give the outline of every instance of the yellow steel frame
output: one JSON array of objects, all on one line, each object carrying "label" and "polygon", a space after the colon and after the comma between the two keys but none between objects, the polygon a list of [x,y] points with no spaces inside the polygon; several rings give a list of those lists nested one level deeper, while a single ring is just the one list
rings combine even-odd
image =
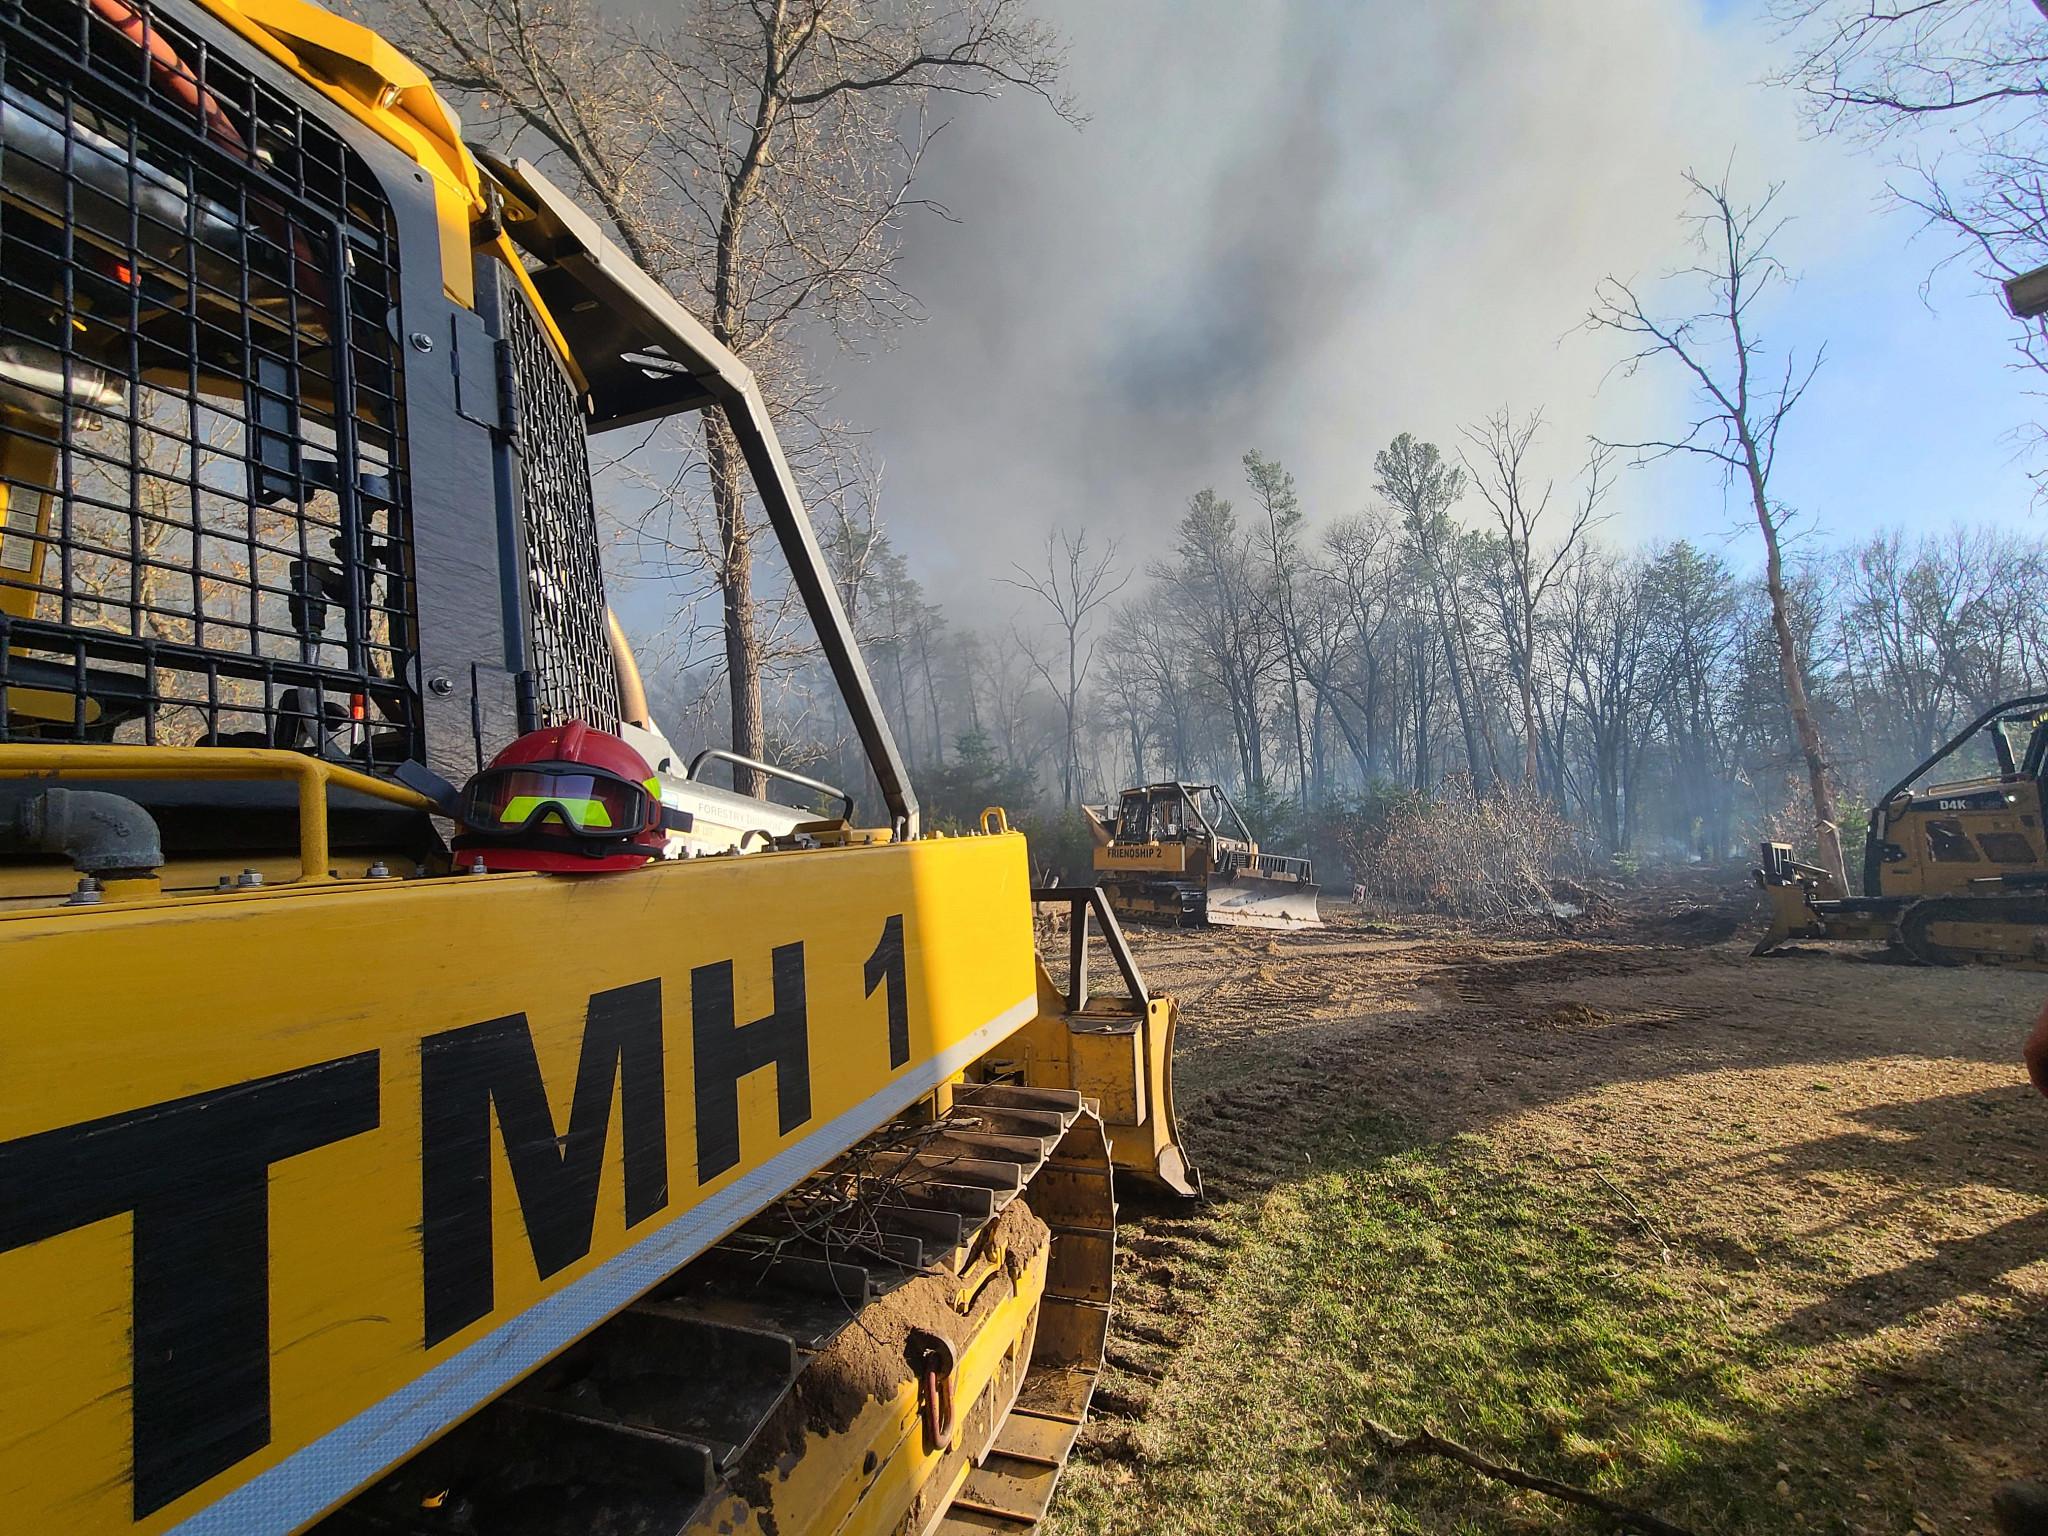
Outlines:
[{"label": "yellow steel frame", "polygon": [[304,754],[285,750],[146,746],[31,744],[0,745],[0,779],[124,778],[193,781],[277,780],[293,782],[298,792],[300,883],[320,883],[330,880],[328,789],[345,788],[399,805],[427,811],[433,802],[404,786]]},{"label": "yellow steel frame", "polygon": [[1098,872],[1113,874],[1120,872],[1181,873],[1189,868],[1188,845],[1179,843],[1116,844],[1109,843],[1096,846],[1094,864]]},{"label": "yellow steel frame", "polygon": [[[11,1528],[48,1531],[293,1530],[516,1380],[867,1132],[955,1076],[1038,1013],[1025,843],[1013,834],[697,859],[608,876],[487,875],[264,890],[1,912],[0,1125],[1,1491]],[[252,1294],[261,1302],[254,1371],[215,1311]],[[179,1272],[180,1234],[192,1224],[247,1241],[210,1243],[203,1273]],[[236,1412],[204,1411],[227,1380],[243,1397]],[[341,780],[301,758],[307,787]],[[174,1360],[148,1354],[163,1339],[189,1344]],[[165,1388],[200,1383],[198,1404]],[[210,1368],[217,1347],[242,1375]]]}]

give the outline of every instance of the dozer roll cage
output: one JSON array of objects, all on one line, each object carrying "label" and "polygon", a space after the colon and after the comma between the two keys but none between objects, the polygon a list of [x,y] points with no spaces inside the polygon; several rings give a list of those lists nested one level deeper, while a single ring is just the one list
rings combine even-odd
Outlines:
[{"label": "dozer roll cage", "polygon": [[1996,727],[2010,717],[2023,717],[2027,711],[2048,711],[2048,693],[2037,693],[2006,699],[1980,713],[1884,792],[1871,807],[1864,854],[1864,889],[1873,892],[1880,888],[1886,838],[1886,812],[1899,797],[1906,795],[1937,766],[1965,747],[1980,732],[1989,728],[2002,775],[2018,775],[2048,781],[2048,717],[2035,717],[2025,751],[2015,759],[2010,738]]},{"label": "dozer roll cage", "polygon": [[505,191],[525,206],[509,226],[521,248],[547,264],[529,275],[552,313],[564,321],[567,344],[588,382],[593,433],[720,406],[738,443],[899,836],[916,836],[921,813],[909,776],[752,372],[649,276],[536,167],[522,159],[504,160],[473,150]]},{"label": "dozer roll cage", "polygon": [[[1150,814],[1153,806],[1163,800],[1181,802],[1207,838],[1241,842],[1250,848],[1255,840],[1237,807],[1220,785],[1167,781],[1124,791],[1120,798],[1117,841],[1151,841]],[[1126,835],[1123,809],[1135,801],[1143,803],[1147,815],[1144,835],[1133,838]],[[1226,817],[1236,826],[1235,833],[1223,830],[1216,824]],[[1202,798],[1211,797],[1211,813],[1203,809]]]},{"label": "dozer roll cage", "polygon": [[[1126,845],[1143,844],[1159,840],[1153,821],[1153,808],[1162,802],[1183,804],[1189,819],[1182,822],[1182,839],[1191,828],[1198,828],[1201,838],[1209,844],[1220,868],[1304,881],[1313,880],[1312,862],[1307,857],[1263,853],[1237,806],[1220,784],[1167,781],[1125,790],[1119,800],[1111,842]],[[1142,808],[1143,823],[1134,829],[1127,810],[1134,806]]]}]

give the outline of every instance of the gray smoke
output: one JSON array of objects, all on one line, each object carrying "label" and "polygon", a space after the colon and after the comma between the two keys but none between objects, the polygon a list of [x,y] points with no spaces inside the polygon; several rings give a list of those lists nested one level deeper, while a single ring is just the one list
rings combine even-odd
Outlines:
[{"label": "gray smoke", "polygon": [[[1771,41],[1748,22],[1716,21],[1682,0],[1438,0],[1416,3],[1049,0],[1044,8],[1072,41],[1069,79],[1091,121],[1076,132],[1025,98],[965,103],[935,149],[924,187],[962,222],[922,221],[909,231],[904,277],[930,315],[886,353],[832,361],[844,415],[869,428],[887,467],[883,515],[935,595],[951,604],[990,602],[986,574],[1030,553],[1052,523],[1115,535],[1138,560],[1163,551],[1186,497],[1206,483],[1241,496],[1240,454],[1254,445],[1290,465],[1317,520],[1359,508],[1369,497],[1372,454],[1401,429],[1452,444],[1458,427],[1503,404],[1548,409],[1558,473],[1575,469],[1585,432],[1668,426],[1685,401],[1675,382],[1609,383],[1613,344],[1574,332],[1601,275],[1654,277],[1679,258],[1680,171],[1690,164],[1791,180],[1800,216],[1786,253],[1797,261],[1867,219],[1876,168],[1799,140],[1790,101],[1756,86]],[[1653,532],[1676,475],[1633,476],[1618,506],[1617,528]]]}]

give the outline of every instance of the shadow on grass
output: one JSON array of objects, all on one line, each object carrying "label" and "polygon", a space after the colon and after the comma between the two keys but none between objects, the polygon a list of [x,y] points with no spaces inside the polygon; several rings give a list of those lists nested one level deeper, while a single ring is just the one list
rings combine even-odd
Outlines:
[{"label": "shadow on grass", "polygon": [[[1314,1172],[1276,1184],[1249,1214],[1230,1270],[1146,1430],[1150,1461],[1114,1501],[1078,1489],[1077,1528],[1102,1531],[1496,1533],[1611,1529],[1607,1522],[1437,1460],[1385,1460],[1361,1425],[1368,1415],[1402,1433],[1427,1425],[1501,1461],[1598,1491],[1699,1532],[1913,1532],[1916,1517],[1943,1532],[1989,1529],[1987,1498],[1999,1477],[2029,1470],[2039,1442],[2015,1404],[2040,1387],[2039,1300],[2000,1289],[1999,1275],[2045,1250],[2048,1215],[2013,1221],[1876,1278],[1833,1285],[1821,1300],[1775,1323],[1731,1318],[1722,1302],[1721,1258],[1689,1248],[1673,1262],[1586,1169],[1503,1154],[1480,1135],[1432,1135],[1402,1120],[1352,1109],[1311,1128]],[[1977,1095],[1948,1095],[1873,1112],[1871,1134],[1823,1136],[1786,1154],[1800,1168],[1852,1171],[1873,1154],[1923,1172],[1928,1188],[1968,1181]],[[1967,1294],[2000,1301],[1897,1348],[1872,1345],[1877,1330]],[[1951,1147],[1958,1168],[1913,1157],[1912,1147]]]},{"label": "shadow on grass", "polygon": [[[1587,1187],[1494,1164],[1477,1138],[1436,1139],[1386,1122],[1368,1123],[1335,1175],[1353,1186],[1399,1191],[1388,1170],[1421,1164],[1442,1170],[1431,1202],[1390,1200],[1392,1229],[1421,1225],[1389,1251],[1426,1242],[1445,1274],[1422,1288],[1392,1265],[1389,1295],[1415,1294],[1436,1326],[1372,1355],[1383,1362],[1410,1349],[1430,1357],[1390,1394],[1381,1383],[1369,1392],[1406,1429],[1427,1418],[1443,1433],[1468,1433],[1501,1458],[1603,1491],[1708,1533],[1803,1529],[1908,1531],[1916,1517],[1949,1532],[1966,1516],[1984,1529],[1989,1495],[1999,1477],[2043,1469],[2037,1421],[2016,1409],[2039,1393],[2043,1299],[2004,1277],[2048,1253],[2048,1212],[2010,1219],[1875,1274],[1835,1279],[1820,1255],[1768,1254],[1767,1264],[1800,1258],[1798,1282],[1823,1294],[1768,1326],[1749,1328],[1715,1313],[1716,1257],[1688,1252],[1680,1275],[1665,1271],[1644,1233]],[[2040,1194],[2042,1167],[2016,1168],[1984,1126],[1995,1109],[2022,1110],[2040,1127],[2044,1107],[2020,1091],[2010,1095],[1945,1094],[1852,1112],[1872,1129],[1796,1143],[1777,1152],[1778,1172],[1881,1176],[1923,1199],[1984,1183]],[[1478,1505],[1504,1511],[1500,1529],[1544,1528],[1526,1496],[1477,1486],[1464,1471],[1380,1466],[1369,1442],[1347,1448],[1400,1498],[1447,1479],[1468,1492],[1445,1516],[1476,1519]],[[1877,1337],[1952,1303],[1969,1303],[1934,1329],[1896,1340]]]},{"label": "shadow on grass", "polygon": [[[1256,1155],[1218,1184],[1244,1196],[1229,1277],[1209,1296],[1142,1432],[1149,1460],[1133,1481],[1078,1479],[1069,1530],[1497,1533],[1608,1528],[1445,1463],[1384,1460],[1358,1426],[1367,1413],[1403,1432],[1426,1424],[1486,1454],[1637,1504],[1703,1533],[1831,1531],[1836,1533],[1989,1530],[1989,1492],[2002,1477],[2048,1470],[2042,1289],[2012,1274],[2048,1254],[2048,1212],[2013,1215],[2013,1195],[2048,1200],[2048,1110],[2020,1076],[2028,982],[1902,970],[1839,957],[1772,965],[1624,949],[1449,959],[1413,982],[1448,1002],[1357,1019],[1313,1021],[1278,1036],[1203,1035],[1198,1008],[1181,1035],[1206,1093],[1183,1094],[1192,1154],[1237,1131],[1208,1113],[1239,1104],[1280,1067],[1315,1065],[1326,1086],[1271,1107],[1266,1131],[1312,1170],[1268,1176]],[[1673,1260],[1586,1167],[1497,1151],[1487,1138],[1524,1111],[1570,1105],[1596,1152],[1615,1087],[1643,1124],[1670,1105],[1674,1136],[1704,1134],[1732,1149],[1687,1157],[1663,1176],[1605,1165],[1653,1211],[1707,1206],[1708,1217],[1667,1235]],[[2012,1081],[1982,1091],[1925,1093],[1946,1061],[2004,1065]],[[1698,1106],[1734,1073],[1773,1074],[1719,1123]],[[1775,1208],[1769,1231],[1742,1226],[1750,1195]],[[1550,1023],[1583,1000],[1587,1028]]]}]

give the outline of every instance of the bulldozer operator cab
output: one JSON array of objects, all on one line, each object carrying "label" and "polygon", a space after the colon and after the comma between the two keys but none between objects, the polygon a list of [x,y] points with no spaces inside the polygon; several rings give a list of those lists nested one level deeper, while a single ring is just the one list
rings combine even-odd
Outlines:
[{"label": "bulldozer operator cab", "polygon": [[1180,843],[1190,838],[1248,849],[1252,846],[1251,834],[1226,794],[1217,785],[1195,785],[1173,782],[1126,789],[1121,797],[1115,842],[1125,845]]},{"label": "bulldozer operator cab", "polygon": [[[572,719],[624,734],[661,777],[679,854],[769,847],[820,821],[851,828],[852,794],[714,749],[686,759],[654,726],[631,650],[607,603],[587,437],[668,417],[721,408],[733,426],[885,802],[871,824],[899,837],[916,830],[917,806],[751,375],[533,165],[468,151],[458,121],[421,72],[372,33],[306,5],[221,3],[217,22],[134,0],[20,0],[0,48],[0,129],[0,751],[100,749],[90,787],[142,804],[162,829],[164,890],[211,889],[222,873],[318,882],[337,869],[443,869],[448,852],[428,815],[507,741]],[[63,896],[74,872],[17,838],[0,859],[0,902]],[[307,767],[219,750],[314,759],[327,802],[324,844],[301,826]],[[793,806],[735,794],[705,781],[730,769],[739,781],[780,780]],[[284,58],[328,98],[315,103],[266,72]],[[36,783],[0,781],[0,831]],[[222,813],[233,815],[231,858],[221,859]]]},{"label": "bulldozer operator cab", "polygon": [[[2048,845],[2044,845],[2042,820],[2044,775],[2048,775],[2048,712],[2039,696],[2005,702],[1982,714],[1888,790],[1872,809],[1864,868],[1866,895],[1924,894],[1941,887],[1983,885],[1986,879],[2021,885],[2048,884]],[[1932,785],[1924,782],[1945,765],[1952,776]]]},{"label": "bulldozer operator cab", "polygon": [[1118,843],[1135,844],[1178,842],[1184,837],[1191,823],[1187,802],[1178,785],[1127,790],[1122,797],[1117,838]]}]

